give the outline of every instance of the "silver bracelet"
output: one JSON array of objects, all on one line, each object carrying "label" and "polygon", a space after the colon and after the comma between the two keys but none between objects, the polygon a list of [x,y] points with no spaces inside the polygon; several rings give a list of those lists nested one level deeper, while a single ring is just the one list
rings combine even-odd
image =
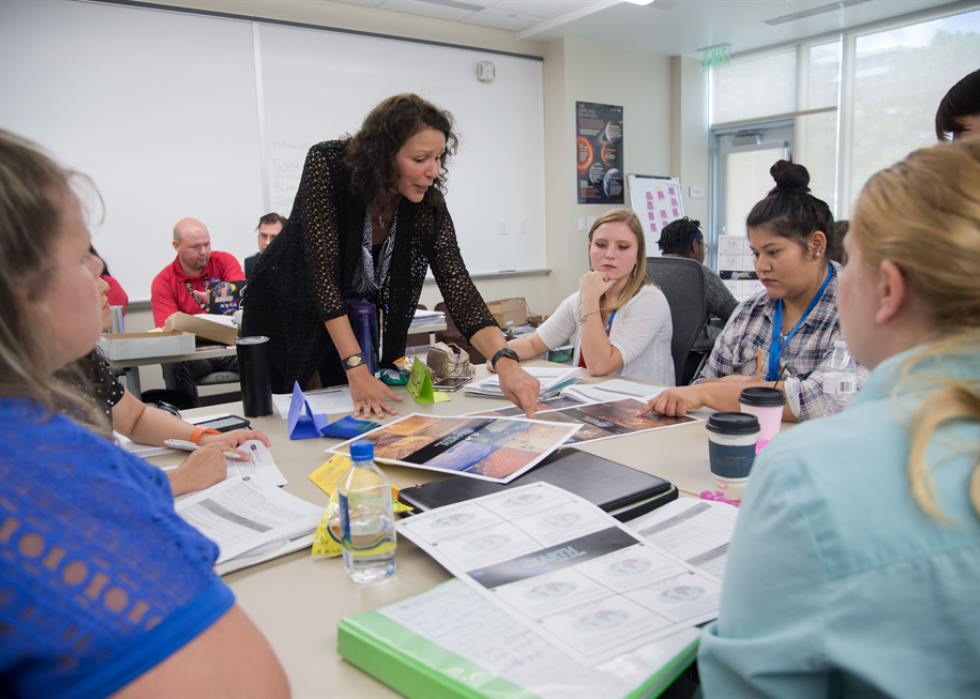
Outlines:
[{"label": "silver bracelet", "polygon": [[583,314],[578,320],[579,324],[584,323],[588,317],[593,314],[597,314],[600,313],[600,310],[593,310]]}]

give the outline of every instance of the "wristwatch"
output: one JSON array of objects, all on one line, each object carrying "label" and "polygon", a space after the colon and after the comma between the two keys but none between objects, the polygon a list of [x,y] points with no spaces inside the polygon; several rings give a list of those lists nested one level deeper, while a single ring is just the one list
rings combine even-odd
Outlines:
[{"label": "wristwatch", "polygon": [[362,353],[356,353],[342,360],[342,364],[346,372],[365,363],[364,357]]},{"label": "wristwatch", "polygon": [[514,350],[505,347],[494,354],[491,360],[491,364],[496,370],[496,365],[499,359],[504,358],[508,358],[518,362],[520,361],[518,354]]}]

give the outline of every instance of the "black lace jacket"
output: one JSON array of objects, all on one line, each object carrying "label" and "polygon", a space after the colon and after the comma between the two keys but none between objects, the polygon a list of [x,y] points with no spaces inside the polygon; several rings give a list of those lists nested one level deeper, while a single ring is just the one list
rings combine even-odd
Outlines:
[{"label": "black lace jacket", "polygon": [[[332,344],[323,322],[345,315],[353,278],[360,254],[366,205],[352,196],[349,175],[343,165],[344,145],[337,140],[318,144],[310,149],[288,224],[263,253],[253,271],[244,300],[243,336],[268,335],[274,393],[290,393],[295,380],[304,388],[327,356]],[[467,271],[458,247],[452,220],[445,206],[437,208],[400,199],[396,239],[388,280],[380,291],[378,305],[383,314],[381,367],[388,367],[404,353],[409,325],[416,309],[427,268],[431,268],[454,323],[467,339],[482,328],[496,325]]]}]

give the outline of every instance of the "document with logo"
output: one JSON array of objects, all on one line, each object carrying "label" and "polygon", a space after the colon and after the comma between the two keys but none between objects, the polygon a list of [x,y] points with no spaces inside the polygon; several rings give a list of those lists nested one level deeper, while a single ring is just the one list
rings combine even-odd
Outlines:
[{"label": "document with logo", "polygon": [[553,485],[539,482],[413,516],[399,524],[399,534],[406,536],[452,573],[514,617],[584,664],[594,665],[687,627],[707,622],[717,617],[721,582],[639,536],[594,505]]}]

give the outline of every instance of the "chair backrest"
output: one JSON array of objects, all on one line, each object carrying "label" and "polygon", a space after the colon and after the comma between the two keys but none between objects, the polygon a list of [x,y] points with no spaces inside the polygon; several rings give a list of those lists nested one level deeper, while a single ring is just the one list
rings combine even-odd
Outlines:
[{"label": "chair backrest", "polygon": [[647,272],[651,279],[659,285],[667,300],[671,311],[673,332],[671,348],[675,371],[677,385],[681,385],[685,366],[693,345],[705,323],[706,313],[706,299],[704,269],[701,264],[693,260],[677,258],[649,257],[647,261]]}]

